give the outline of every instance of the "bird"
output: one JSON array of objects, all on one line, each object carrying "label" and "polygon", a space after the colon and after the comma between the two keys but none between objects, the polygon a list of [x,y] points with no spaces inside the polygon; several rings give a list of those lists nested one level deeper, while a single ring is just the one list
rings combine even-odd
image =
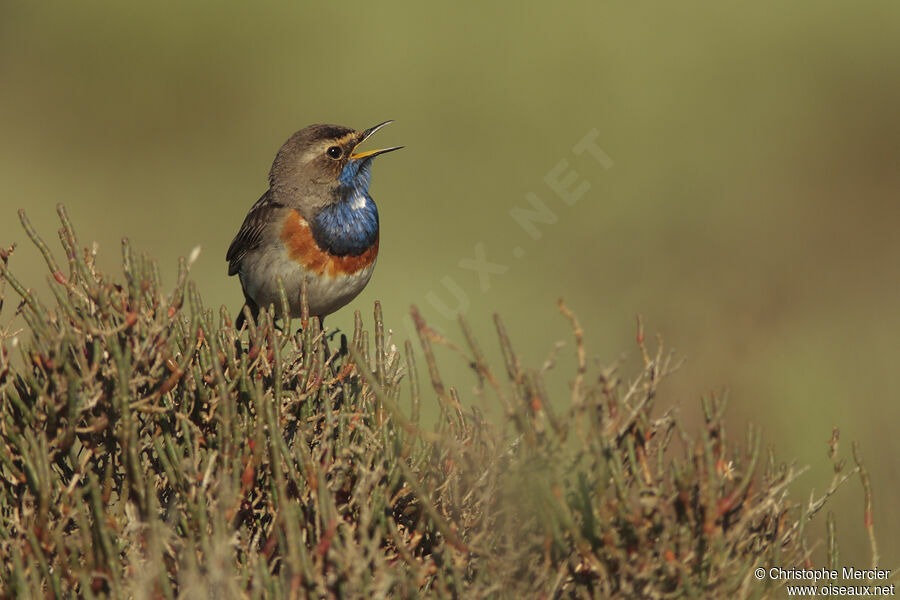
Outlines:
[{"label": "bird", "polygon": [[[287,296],[289,316],[301,316],[300,292],[303,279],[307,280],[308,315],[321,319],[346,305],[362,291],[372,276],[379,248],[380,227],[377,207],[369,191],[372,162],[374,157],[403,148],[399,146],[359,152],[356,148],[392,120],[363,130],[329,124],[313,124],[296,132],[279,148],[269,173],[268,188],[251,208],[227,251],[228,276],[238,275],[245,301],[255,322],[260,308],[274,305],[276,317],[284,317],[276,277],[280,276]],[[239,331],[246,321],[243,308],[234,322]]]}]

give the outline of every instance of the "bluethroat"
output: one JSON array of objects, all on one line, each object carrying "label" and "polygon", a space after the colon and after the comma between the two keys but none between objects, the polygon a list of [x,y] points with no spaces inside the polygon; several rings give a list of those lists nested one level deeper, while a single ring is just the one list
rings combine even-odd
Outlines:
[{"label": "bluethroat", "polygon": [[[372,275],[379,247],[379,218],[377,208],[369,192],[372,161],[376,156],[401,148],[395,147],[359,152],[355,149],[388,121],[362,131],[335,125],[311,125],[294,133],[278,151],[269,174],[269,188],[251,208],[227,252],[228,275],[239,275],[246,303],[255,319],[260,308],[273,304],[279,317],[282,309],[276,277],[281,276],[292,317],[300,316],[300,286],[306,278],[309,314],[320,319],[344,306],[360,293]],[[236,328],[241,329],[245,319],[243,309],[236,320]]]}]

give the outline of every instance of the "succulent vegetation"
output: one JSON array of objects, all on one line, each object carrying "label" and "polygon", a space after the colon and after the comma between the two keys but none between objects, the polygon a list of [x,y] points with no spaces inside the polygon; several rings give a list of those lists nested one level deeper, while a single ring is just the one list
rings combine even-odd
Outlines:
[{"label": "succulent vegetation", "polygon": [[[754,567],[803,566],[811,553],[805,526],[842,482],[858,475],[865,486],[866,524],[871,533],[871,495],[862,462],[844,470],[835,432],[830,443],[835,476],[824,496],[799,505],[788,500],[789,486],[800,471],[763,450],[756,430],[738,443],[726,436],[722,398],[703,401],[704,424],[691,433],[657,396],[660,383],[678,364],[659,342],[652,348],[637,334],[644,368],[628,376],[619,365],[600,367],[589,360],[578,319],[560,302],[560,310],[571,326],[577,363],[567,398],[551,397],[541,380],[545,369],[523,366],[499,317],[495,331],[505,361],[498,367],[488,364],[474,332],[460,319],[467,345],[459,349],[430,328],[413,308],[424,364],[416,364],[411,341],[399,350],[386,333],[377,303],[371,326],[357,313],[352,337],[330,351],[316,319],[274,323],[266,310],[244,333],[236,331],[227,312],[207,309],[189,278],[189,261],[182,260],[174,290],[162,290],[158,265],[123,242],[124,279],[116,280],[97,270],[94,250],[82,248],[61,206],[62,265],[21,214],[23,225],[47,262],[55,302],[49,306],[15,279],[12,248],[0,256],[0,592],[2,598],[636,598],[765,597],[779,594],[778,583],[754,579]],[[466,394],[443,381],[434,351],[439,344],[450,348],[474,369],[479,385]],[[419,419],[422,405],[436,402],[440,415],[435,424]],[[826,541],[829,561],[837,564],[833,527]]]}]

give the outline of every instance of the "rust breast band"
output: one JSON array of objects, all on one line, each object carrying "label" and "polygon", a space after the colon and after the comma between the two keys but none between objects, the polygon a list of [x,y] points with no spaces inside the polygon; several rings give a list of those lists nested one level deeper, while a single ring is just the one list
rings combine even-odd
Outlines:
[{"label": "rust breast band", "polygon": [[314,239],[308,223],[296,210],[291,210],[280,232],[280,238],[284,243],[291,259],[295,261],[308,270],[318,275],[327,274],[331,276],[342,275],[351,275],[372,265],[377,257],[379,242],[377,237],[373,245],[360,255],[338,256],[322,250]]}]

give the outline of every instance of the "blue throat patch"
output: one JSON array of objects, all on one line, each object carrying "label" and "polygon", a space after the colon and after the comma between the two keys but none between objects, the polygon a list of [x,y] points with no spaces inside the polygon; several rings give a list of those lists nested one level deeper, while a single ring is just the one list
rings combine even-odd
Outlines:
[{"label": "blue throat patch", "polygon": [[365,159],[361,161],[350,161],[345,167],[340,177],[342,199],[323,208],[314,217],[311,229],[316,243],[324,250],[334,255],[341,256],[351,255],[358,256],[370,248],[378,238],[379,222],[377,207],[368,192],[370,177],[371,159]]}]

